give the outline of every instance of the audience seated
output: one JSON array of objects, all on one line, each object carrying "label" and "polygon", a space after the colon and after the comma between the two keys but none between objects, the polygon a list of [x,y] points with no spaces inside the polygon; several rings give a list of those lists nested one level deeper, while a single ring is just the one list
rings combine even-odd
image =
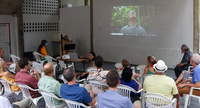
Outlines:
[{"label": "audience seated", "polygon": [[[173,79],[165,75],[165,73],[167,70],[167,66],[166,66],[164,61],[163,60],[159,60],[156,64],[153,65],[153,67],[155,70],[155,75],[153,75],[146,77],[144,81],[143,86],[144,91],[146,91],[148,93],[157,93],[165,96],[172,100],[173,97],[177,98],[177,108],[180,108],[180,104],[178,91],[175,83]],[[166,104],[168,104],[167,102]]]},{"label": "audience seated", "polygon": [[[39,90],[40,89],[46,91],[53,94],[58,97],[60,98],[61,97],[60,92],[60,86],[61,86],[59,82],[53,78],[53,74],[54,70],[52,69],[54,69],[52,64],[50,63],[48,63],[44,65],[43,70],[45,74],[45,76],[40,79],[38,83]],[[57,100],[54,100],[55,105],[60,107],[68,105],[65,103],[65,102]]]},{"label": "audience seated", "polygon": [[94,80],[103,81],[104,83],[104,78],[105,80],[107,73],[110,71],[107,71],[103,70],[102,66],[103,66],[104,61],[102,57],[101,56],[97,56],[95,59],[95,66],[97,67],[97,71],[96,71],[92,74],[91,74],[86,78],[89,80]]},{"label": "audience seated", "polygon": [[62,97],[63,98],[75,101],[81,103],[86,104],[84,105],[94,106],[96,102],[96,100],[94,98],[94,93],[91,91],[88,92],[85,88],[81,87],[79,87],[79,84],[76,84],[76,75],[74,71],[70,68],[69,68],[65,70],[64,70],[63,74],[64,78],[69,82],[66,84],[61,85],[60,92],[60,93]]},{"label": "audience seated", "polygon": [[[178,86],[178,90],[180,94],[189,94],[191,86],[192,87],[194,87],[199,88],[200,86],[200,64],[199,66],[200,60],[200,55],[196,53],[192,55],[190,60],[190,64],[192,65],[194,69],[193,71],[193,75],[192,79],[188,79],[184,81],[181,82]],[[198,90],[193,90],[193,95],[197,95],[200,96],[200,91]],[[186,83],[189,82],[191,83]]]},{"label": "audience seated", "polygon": [[145,74],[150,75],[148,74],[153,75],[155,74],[155,72],[153,66],[156,62],[157,64],[157,61],[155,57],[153,56],[148,56],[146,61],[147,63],[145,68],[144,71],[143,75],[147,75]]},{"label": "audience seated", "polygon": [[[11,83],[15,84],[14,78],[15,80],[15,75],[10,73],[11,72],[9,72],[4,69],[8,68],[8,66],[6,62],[4,61],[6,60],[0,59],[0,78],[10,81]],[[11,89],[11,90],[15,92],[20,91],[20,88],[16,85],[10,85]]]},{"label": "audience seated", "polygon": [[3,89],[1,82],[0,85],[0,108],[37,108],[37,107],[32,101],[30,98],[26,98],[19,102],[11,103],[10,102],[8,98],[2,96],[2,94],[4,90],[4,87]]},{"label": "audience seated", "polygon": [[108,73],[106,77],[106,82],[109,87],[109,90],[106,92],[102,92],[97,95],[97,100],[98,100],[97,104],[98,108],[134,108],[134,107],[135,106],[135,108],[139,108],[141,107],[137,105],[135,105],[133,106],[133,105],[129,98],[127,97],[121,96],[117,91],[117,87],[120,83],[119,76],[117,72],[116,71],[112,71]]},{"label": "audience seated", "polygon": [[[121,85],[122,84],[123,84],[131,87],[137,91],[141,90],[142,88],[142,87],[139,83],[134,80],[131,80],[132,76],[133,72],[132,74],[132,69],[128,68],[124,68],[122,74],[122,78],[120,78]],[[135,100],[139,100],[139,98],[141,95],[141,93],[136,94],[132,92],[131,93],[131,99],[133,103]]]},{"label": "audience seated", "polygon": [[[34,89],[38,89],[37,82],[38,84],[38,80],[40,80],[40,76],[38,72],[36,70],[32,69],[31,69],[30,62],[27,58],[23,58],[21,59],[20,59],[18,63],[20,68],[20,71],[16,74],[15,78],[15,82],[18,83],[26,85]],[[32,98],[36,98],[38,96],[38,92],[37,91],[33,91],[29,90],[30,94],[31,94]],[[30,73],[37,75],[37,79],[38,78],[37,80],[33,75],[31,75],[27,72],[31,70],[30,69],[33,71]]]},{"label": "audience seated", "polygon": [[[128,60],[127,59],[123,59],[122,61],[122,65],[123,67],[122,68],[118,68],[118,70],[124,70],[122,69],[126,68],[130,67],[130,64]],[[140,75],[134,72],[133,73],[134,77],[136,78],[140,77],[138,76]]]},{"label": "audience seated", "polygon": [[178,78],[180,74],[181,74],[183,70],[187,70],[190,64],[190,59],[192,55],[192,52],[190,51],[188,46],[184,44],[181,46],[181,50],[183,54],[184,52],[184,55],[181,62],[179,64],[178,63],[174,69],[175,74],[177,78]]}]

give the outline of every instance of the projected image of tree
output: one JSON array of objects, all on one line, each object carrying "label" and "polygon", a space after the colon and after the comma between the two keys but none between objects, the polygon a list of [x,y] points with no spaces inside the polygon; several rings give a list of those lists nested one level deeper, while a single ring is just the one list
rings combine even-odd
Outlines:
[{"label": "projected image of tree", "polygon": [[[137,23],[138,27],[142,28],[144,30],[139,30],[139,35],[140,33],[142,34],[144,33],[155,32],[155,6],[137,5],[135,6],[116,6],[111,9],[111,33],[113,30],[116,34],[116,32],[120,32],[120,28],[122,31],[122,28],[127,29],[125,26],[130,24],[131,21],[130,20],[132,16],[133,21],[135,16],[136,25]],[[134,30],[134,27],[133,28]]]}]

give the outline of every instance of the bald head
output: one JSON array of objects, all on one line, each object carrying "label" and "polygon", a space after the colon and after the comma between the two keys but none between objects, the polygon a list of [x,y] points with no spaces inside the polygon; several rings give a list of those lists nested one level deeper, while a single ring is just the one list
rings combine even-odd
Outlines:
[{"label": "bald head", "polygon": [[54,70],[53,69],[53,65],[50,63],[48,63],[44,65],[43,70],[46,76],[47,75],[51,75],[52,74]]}]

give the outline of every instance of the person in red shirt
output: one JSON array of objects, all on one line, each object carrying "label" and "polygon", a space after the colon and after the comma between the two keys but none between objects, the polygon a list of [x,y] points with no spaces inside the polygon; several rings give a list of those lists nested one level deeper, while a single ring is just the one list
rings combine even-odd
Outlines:
[{"label": "person in red shirt", "polygon": [[[36,70],[32,69],[30,65],[30,61],[26,58],[23,58],[19,60],[18,64],[20,68],[20,71],[16,74],[15,78],[15,82],[18,83],[26,85],[34,89],[38,89],[38,88],[37,84],[39,79],[41,78],[39,74]],[[38,96],[38,92],[36,91],[31,91],[30,89],[29,93],[30,92],[32,98],[36,98]],[[38,79],[37,79],[32,75],[31,75],[27,72],[30,71],[31,68],[32,72],[31,73],[37,76]]]}]

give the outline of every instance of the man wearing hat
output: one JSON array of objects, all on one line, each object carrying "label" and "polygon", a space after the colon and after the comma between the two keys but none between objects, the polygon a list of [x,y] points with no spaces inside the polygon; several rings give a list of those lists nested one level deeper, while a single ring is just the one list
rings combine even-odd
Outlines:
[{"label": "man wearing hat", "polygon": [[166,63],[162,60],[160,60],[155,64],[153,66],[155,70],[155,75],[153,75],[146,77],[144,81],[143,86],[144,91],[146,91],[148,93],[157,93],[165,96],[172,100],[174,96],[176,99],[177,97],[177,108],[180,108],[180,104],[178,91],[175,83],[173,79],[165,75],[165,73],[168,68],[165,64]]}]

